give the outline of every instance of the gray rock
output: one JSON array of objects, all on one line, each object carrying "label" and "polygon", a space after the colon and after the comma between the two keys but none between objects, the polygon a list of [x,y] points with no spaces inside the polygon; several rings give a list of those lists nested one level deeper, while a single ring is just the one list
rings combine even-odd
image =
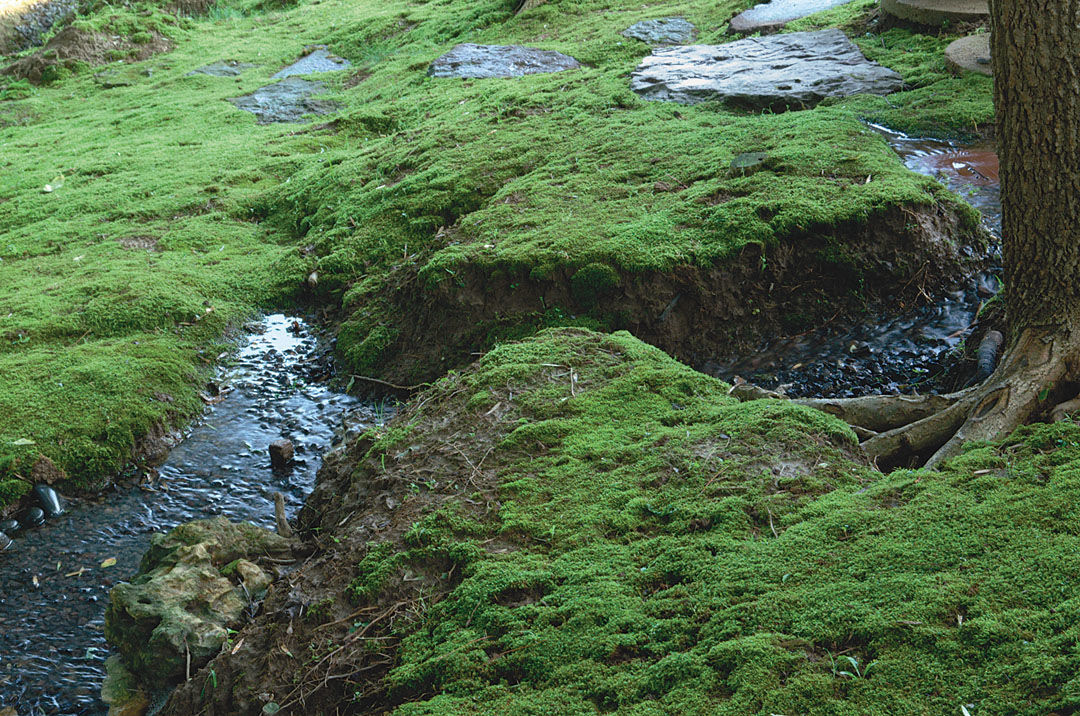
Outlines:
[{"label": "gray rock", "polygon": [[64,514],[64,509],[58,493],[54,489],[47,485],[43,484],[34,485],[33,491],[46,515],[50,518],[54,518]]},{"label": "gray rock", "polygon": [[228,60],[206,65],[187,73],[188,76],[199,74],[203,74],[218,77],[233,77],[242,74],[242,72],[255,66],[254,64],[240,62],[233,60]]},{"label": "gray rock", "polygon": [[978,23],[985,22],[989,15],[988,0],[881,0],[881,11],[887,15],[912,23],[934,27],[971,22]]},{"label": "gray rock", "polygon": [[12,542],[11,538],[6,534],[4,532],[0,532],[0,551],[6,550],[7,548],[11,546]]},{"label": "gray rock", "polygon": [[770,32],[778,29],[788,22],[825,10],[849,3],[853,0],[773,0],[755,6],[734,17],[729,24],[729,32],[738,33]]},{"label": "gray rock", "polygon": [[24,526],[35,527],[41,526],[45,521],[45,512],[39,507],[29,507],[26,511],[21,522]]},{"label": "gray rock", "polygon": [[638,22],[622,32],[623,36],[634,39],[638,39],[651,45],[661,45],[684,44],[691,42],[696,36],[697,30],[693,24],[680,17],[670,17]]},{"label": "gray rock", "polygon": [[294,457],[294,445],[290,440],[284,439],[272,441],[269,445],[269,451],[271,466],[275,469],[281,470],[287,468],[292,464]]},{"label": "gray rock", "polygon": [[15,534],[21,530],[21,525],[16,519],[7,519],[0,522],[0,531],[10,534]]},{"label": "gray rock", "polygon": [[557,72],[576,68],[580,66],[575,59],[557,52],[517,46],[478,45],[467,43],[455,46],[451,51],[436,59],[430,66],[428,75],[436,77],[487,78],[499,78],[516,77],[531,74]]},{"label": "gray rock", "polygon": [[341,105],[333,101],[312,99],[313,96],[325,90],[324,83],[291,77],[274,84],[263,87],[248,95],[229,99],[232,103],[240,109],[254,113],[261,124],[280,122],[301,122],[304,116],[310,114],[321,115],[330,114],[339,110]]},{"label": "gray rock", "polygon": [[318,73],[335,71],[351,67],[351,63],[347,60],[331,55],[326,48],[318,48],[294,63],[284,68],[272,76],[277,79],[293,76],[308,75]]},{"label": "gray rock", "polygon": [[719,46],[697,45],[658,48],[633,72],[630,88],[646,99],[691,104],[714,100],[739,108],[780,111],[812,107],[827,97],[841,97],[862,93],[885,95],[901,89],[903,80],[896,72],[867,60],[840,30],[831,29],[817,32],[804,32],[745,39]]}]

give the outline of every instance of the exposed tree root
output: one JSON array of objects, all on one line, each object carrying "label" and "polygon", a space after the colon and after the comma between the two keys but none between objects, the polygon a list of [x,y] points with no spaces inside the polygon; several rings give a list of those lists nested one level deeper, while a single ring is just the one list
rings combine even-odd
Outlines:
[{"label": "exposed tree root", "polygon": [[[1080,408],[1076,387],[1080,377],[1080,331],[1035,329],[1022,333],[987,380],[981,384],[955,393],[938,396],[871,396],[847,399],[797,399],[792,402],[816,408],[840,418],[853,427],[867,456],[881,469],[920,464],[933,468],[959,453],[964,443],[997,439],[1026,423],[1042,419],[1059,420]],[[731,394],[743,400],[785,396],[747,384],[734,386]]]}]

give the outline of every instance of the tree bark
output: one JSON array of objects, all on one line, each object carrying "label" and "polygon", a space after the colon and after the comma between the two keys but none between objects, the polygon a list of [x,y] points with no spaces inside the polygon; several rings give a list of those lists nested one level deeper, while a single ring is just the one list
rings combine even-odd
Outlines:
[{"label": "tree bark", "polygon": [[1080,4],[1075,0],[991,0],[991,52],[994,70],[998,147],[1000,162],[1003,246],[1009,345],[1014,345],[1025,328],[1036,326],[1061,328],[1080,313],[1080,104]]}]

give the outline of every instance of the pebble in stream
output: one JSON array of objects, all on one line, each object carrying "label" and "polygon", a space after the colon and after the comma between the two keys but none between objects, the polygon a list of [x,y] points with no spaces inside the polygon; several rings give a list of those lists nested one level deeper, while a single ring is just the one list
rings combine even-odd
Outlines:
[{"label": "pebble in stream", "polygon": [[[276,314],[253,326],[254,333],[220,376],[221,398],[157,469],[156,474],[142,484],[121,486],[95,500],[70,499],[64,515],[37,529],[23,530],[0,556],[0,705],[14,707],[20,715],[59,714],[97,715],[106,713],[98,692],[109,650],[102,632],[109,588],[133,575],[152,534],[194,519],[222,515],[234,520],[247,520],[272,529],[274,525],[273,493],[283,493],[289,515],[295,515],[312,486],[321,457],[346,424],[355,432],[376,423],[376,407],[335,391],[326,382],[331,372],[325,348],[299,319]],[[285,436],[294,442],[297,456],[289,473],[273,472],[265,446]],[[115,557],[116,565],[100,566]]]}]

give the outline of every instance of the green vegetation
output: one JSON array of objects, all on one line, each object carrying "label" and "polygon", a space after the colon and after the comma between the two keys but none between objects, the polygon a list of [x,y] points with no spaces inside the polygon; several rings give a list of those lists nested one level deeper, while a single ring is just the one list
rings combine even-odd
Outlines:
[{"label": "green vegetation", "polygon": [[[379,541],[357,562],[347,614],[357,605],[412,604],[391,630],[371,642],[340,641],[359,659],[343,670],[359,669],[391,634],[402,642],[380,687],[401,714],[859,714],[959,714],[961,704],[978,714],[1044,714],[1078,706],[1076,634],[1080,588],[1076,581],[1080,482],[1080,427],[1070,422],[1026,428],[997,445],[975,445],[939,472],[901,470],[884,476],[853,457],[854,438],[845,424],[780,400],[736,404],[724,384],[692,371],[628,335],[562,329],[492,351],[474,367],[446,378],[412,405],[371,446],[351,477],[332,485],[331,512],[356,509],[350,489],[403,484],[451,434],[458,457],[439,474],[440,486],[415,494],[417,522],[397,540]],[[335,532],[345,542],[364,523],[359,520]],[[323,517],[332,532],[338,517]]]},{"label": "green vegetation", "polygon": [[[598,304],[595,314],[581,317],[562,304],[515,307],[497,322],[470,327],[474,349],[548,325],[579,323],[603,329],[620,325],[617,309],[601,312],[603,292],[650,271],[721,265],[748,245],[794,244],[831,227],[865,220],[890,207],[956,203],[937,184],[907,172],[862,117],[899,124],[902,115],[918,112],[922,128],[953,135],[990,121],[989,83],[975,77],[950,78],[943,72],[939,41],[897,31],[865,38],[865,1],[829,20],[852,31],[868,54],[900,70],[916,89],[885,99],[853,98],[804,112],[760,116],[642,101],[627,89],[629,73],[649,48],[617,33],[637,20],[680,13],[699,26],[702,42],[726,42],[725,22],[745,2],[665,2],[647,7],[590,0],[551,2],[515,16],[508,0],[426,3],[327,0],[302,4],[235,1],[210,8],[162,3],[102,4],[77,22],[79,31],[122,36],[127,43],[102,59],[129,84],[104,90],[85,62],[55,64],[40,87],[0,74],[0,480],[23,478],[40,450],[84,487],[122,467],[136,439],[156,425],[180,422],[201,409],[196,390],[229,330],[262,308],[316,301],[345,307],[339,346],[347,369],[377,373],[402,346],[401,331],[438,287],[463,287],[476,276],[526,282],[565,281],[579,300]],[[252,91],[315,42],[352,61],[354,69],[328,75],[329,96],[345,107],[329,125],[260,125],[224,100]],[[514,80],[449,81],[425,76],[430,60],[462,41],[531,44],[570,53],[584,64],[581,70]],[[749,177],[728,177],[725,167],[741,151],[768,151],[770,167]],[[256,64],[237,79],[189,75],[192,69],[225,58]],[[169,51],[127,65],[148,47]],[[5,481],[0,504],[22,488]],[[303,280],[317,269],[318,288],[310,291]]]}]

